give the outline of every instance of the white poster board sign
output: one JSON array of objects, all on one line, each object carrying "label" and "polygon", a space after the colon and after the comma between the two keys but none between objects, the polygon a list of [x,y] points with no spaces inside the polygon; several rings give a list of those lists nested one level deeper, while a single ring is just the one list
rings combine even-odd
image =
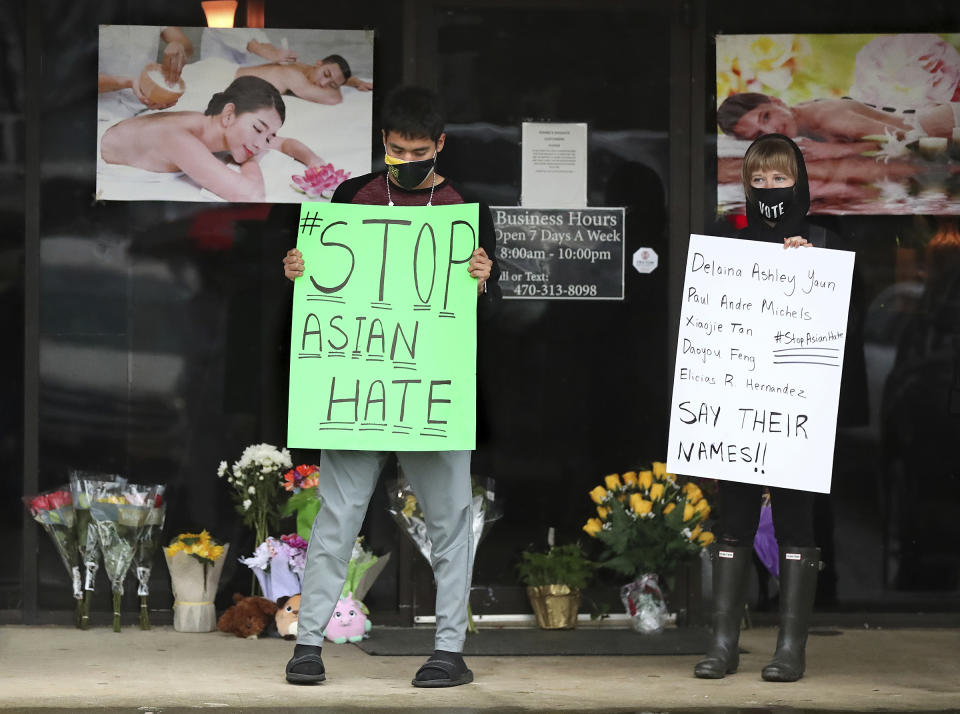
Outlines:
[{"label": "white poster board sign", "polygon": [[523,122],[522,127],[522,170],[521,205],[525,207],[544,208],[578,208],[587,206],[587,125],[583,123],[555,123]]},{"label": "white poster board sign", "polygon": [[667,467],[673,473],[828,493],[830,488],[838,402],[845,343],[854,253],[816,248],[792,248],[746,240],[692,235],[687,259],[671,410]]}]

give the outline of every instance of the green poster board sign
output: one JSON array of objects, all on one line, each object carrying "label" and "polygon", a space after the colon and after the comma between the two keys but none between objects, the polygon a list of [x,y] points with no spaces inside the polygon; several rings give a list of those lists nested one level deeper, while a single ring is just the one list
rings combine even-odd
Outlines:
[{"label": "green poster board sign", "polygon": [[303,255],[306,273],[295,281],[291,344],[288,447],[407,451],[473,450],[475,443],[477,281],[469,275],[467,265],[478,243],[478,204],[412,207],[311,203],[302,204],[297,246]]}]

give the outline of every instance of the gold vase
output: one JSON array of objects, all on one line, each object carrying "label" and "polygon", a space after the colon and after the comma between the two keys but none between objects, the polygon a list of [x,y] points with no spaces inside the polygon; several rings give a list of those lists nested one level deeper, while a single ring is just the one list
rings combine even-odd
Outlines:
[{"label": "gold vase", "polygon": [[552,584],[539,586],[527,586],[527,593],[534,611],[538,626],[543,629],[572,629],[576,627],[578,610],[580,601],[580,590],[561,584]]}]

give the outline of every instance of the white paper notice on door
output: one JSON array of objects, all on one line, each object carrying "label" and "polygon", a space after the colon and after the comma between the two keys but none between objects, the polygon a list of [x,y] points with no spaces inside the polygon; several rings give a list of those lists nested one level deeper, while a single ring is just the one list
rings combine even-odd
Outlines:
[{"label": "white paper notice on door", "polygon": [[581,208],[587,206],[587,123],[545,123],[523,122],[522,127],[522,170],[521,205],[525,207],[542,208]]},{"label": "white paper notice on door", "polygon": [[687,258],[671,409],[667,469],[673,473],[827,493],[830,489],[839,392],[845,345],[854,253],[809,247],[785,249],[782,245],[692,234]]}]

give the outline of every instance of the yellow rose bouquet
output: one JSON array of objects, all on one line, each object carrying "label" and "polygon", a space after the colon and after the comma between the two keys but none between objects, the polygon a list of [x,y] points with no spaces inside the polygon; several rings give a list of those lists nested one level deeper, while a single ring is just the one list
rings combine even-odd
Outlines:
[{"label": "yellow rose bouquet", "polygon": [[598,564],[634,579],[645,572],[666,576],[671,575],[679,564],[697,553],[714,539],[713,533],[704,529],[704,524],[710,513],[710,506],[697,485],[691,482],[681,483],[676,476],[666,472],[665,463],[654,462],[650,470],[634,471],[606,476],[603,484],[588,492],[596,508],[596,516],[588,520],[582,529],[603,544],[604,550]]}]

